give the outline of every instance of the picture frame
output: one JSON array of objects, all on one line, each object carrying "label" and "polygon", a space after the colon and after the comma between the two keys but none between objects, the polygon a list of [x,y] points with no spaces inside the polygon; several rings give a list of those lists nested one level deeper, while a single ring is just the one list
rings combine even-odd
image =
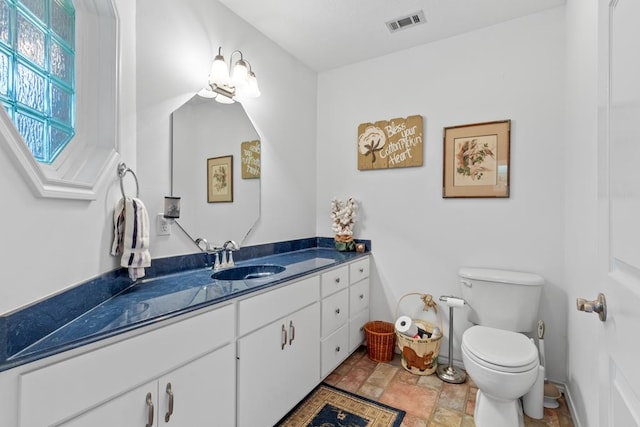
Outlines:
[{"label": "picture frame", "polygon": [[233,202],[233,155],[217,157],[207,159],[207,203]]},{"label": "picture frame", "polygon": [[444,128],[443,145],[443,198],[509,198],[510,154],[510,134],[511,120],[504,120],[448,127]]}]

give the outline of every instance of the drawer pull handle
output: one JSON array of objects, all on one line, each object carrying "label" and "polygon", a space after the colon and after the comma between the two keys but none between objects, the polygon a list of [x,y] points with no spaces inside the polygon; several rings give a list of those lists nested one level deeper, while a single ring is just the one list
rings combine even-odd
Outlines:
[{"label": "drawer pull handle", "polygon": [[364,272],[364,268],[360,267],[362,268],[359,268],[359,272],[362,273]]},{"label": "drawer pull handle", "polygon": [[340,277],[336,277],[335,279],[335,283],[338,283],[336,284],[340,283]]},{"label": "drawer pull handle", "polygon": [[282,326],[282,337],[281,346],[281,350],[284,350],[284,348],[287,343],[287,332],[283,323]]},{"label": "drawer pull handle", "polygon": [[335,349],[336,352],[340,352],[341,349],[340,346],[337,346]]},{"label": "drawer pull handle", "polygon": [[364,326],[361,326],[359,330],[361,332],[365,331],[364,330]]},{"label": "drawer pull handle", "polygon": [[147,422],[146,426],[144,427],[151,427],[153,426],[154,418],[154,407],[153,402],[152,395],[149,391],[146,396],[146,404],[148,409]]},{"label": "drawer pull handle", "polygon": [[289,330],[290,330],[290,334],[289,345],[291,345],[295,338],[295,326],[294,326],[292,321],[290,321]]},{"label": "drawer pull handle", "polygon": [[335,313],[339,315],[340,313],[340,308],[336,308]]},{"label": "drawer pull handle", "polygon": [[360,299],[364,299],[364,294],[360,294],[359,297]]},{"label": "drawer pull handle", "polygon": [[172,389],[171,383],[167,383],[166,390],[166,392],[169,397],[168,406],[168,410],[165,415],[165,422],[169,422],[170,418],[171,417],[173,413],[174,403],[174,395]]}]

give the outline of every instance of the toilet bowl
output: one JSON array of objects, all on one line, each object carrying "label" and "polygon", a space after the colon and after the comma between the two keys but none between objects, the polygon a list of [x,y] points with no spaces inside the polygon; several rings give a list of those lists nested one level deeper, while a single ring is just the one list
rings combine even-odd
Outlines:
[{"label": "toilet bowl", "polygon": [[469,308],[467,319],[474,325],[464,332],[462,338],[462,356],[466,371],[478,388],[474,418],[476,427],[514,427],[523,426],[523,409],[519,399],[532,389],[540,373],[538,351],[536,347],[524,333],[531,333],[536,327],[540,297],[545,279],[534,273],[482,268],[461,268],[459,272],[462,295]]},{"label": "toilet bowl", "polygon": [[539,371],[539,361],[537,348],[526,336],[520,333],[484,326],[472,326],[463,333],[461,349],[465,369],[478,388],[474,418],[476,427],[522,427],[524,423],[521,404],[519,399],[531,389],[537,379]]}]

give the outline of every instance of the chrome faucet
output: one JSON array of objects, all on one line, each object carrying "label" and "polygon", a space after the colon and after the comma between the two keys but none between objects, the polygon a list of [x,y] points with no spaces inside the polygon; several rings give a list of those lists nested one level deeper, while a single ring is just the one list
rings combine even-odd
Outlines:
[{"label": "chrome faucet", "polygon": [[234,251],[240,249],[239,245],[234,241],[233,240],[229,240],[224,243],[222,248],[224,252],[225,251],[227,250]]},{"label": "chrome faucet", "polygon": [[[208,241],[204,238],[197,238],[195,241],[195,243],[200,249],[206,251],[204,252],[208,252],[210,249],[210,247]],[[204,249],[201,245],[201,243],[204,243]]]},{"label": "chrome faucet", "polygon": [[[223,245],[221,249],[222,255],[222,260],[218,262],[217,253],[216,254],[216,263],[214,263],[214,270],[217,270],[223,268],[231,267],[235,265],[233,258],[233,251],[238,250],[240,246],[236,242],[232,240],[227,240]],[[228,256],[226,255],[228,250]]]}]

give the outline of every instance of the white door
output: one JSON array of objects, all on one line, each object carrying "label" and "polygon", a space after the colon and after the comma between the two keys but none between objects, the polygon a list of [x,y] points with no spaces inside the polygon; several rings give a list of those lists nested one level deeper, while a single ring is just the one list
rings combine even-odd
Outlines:
[{"label": "white door", "polygon": [[608,114],[604,115],[603,129],[608,130],[599,137],[599,165],[600,271],[601,292],[606,296],[607,318],[600,329],[601,339],[594,342],[594,350],[599,351],[599,409],[600,416],[599,427],[623,427],[640,426],[640,27],[637,22],[640,15],[640,0],[610,0],[608,25],[609,79]]}]

